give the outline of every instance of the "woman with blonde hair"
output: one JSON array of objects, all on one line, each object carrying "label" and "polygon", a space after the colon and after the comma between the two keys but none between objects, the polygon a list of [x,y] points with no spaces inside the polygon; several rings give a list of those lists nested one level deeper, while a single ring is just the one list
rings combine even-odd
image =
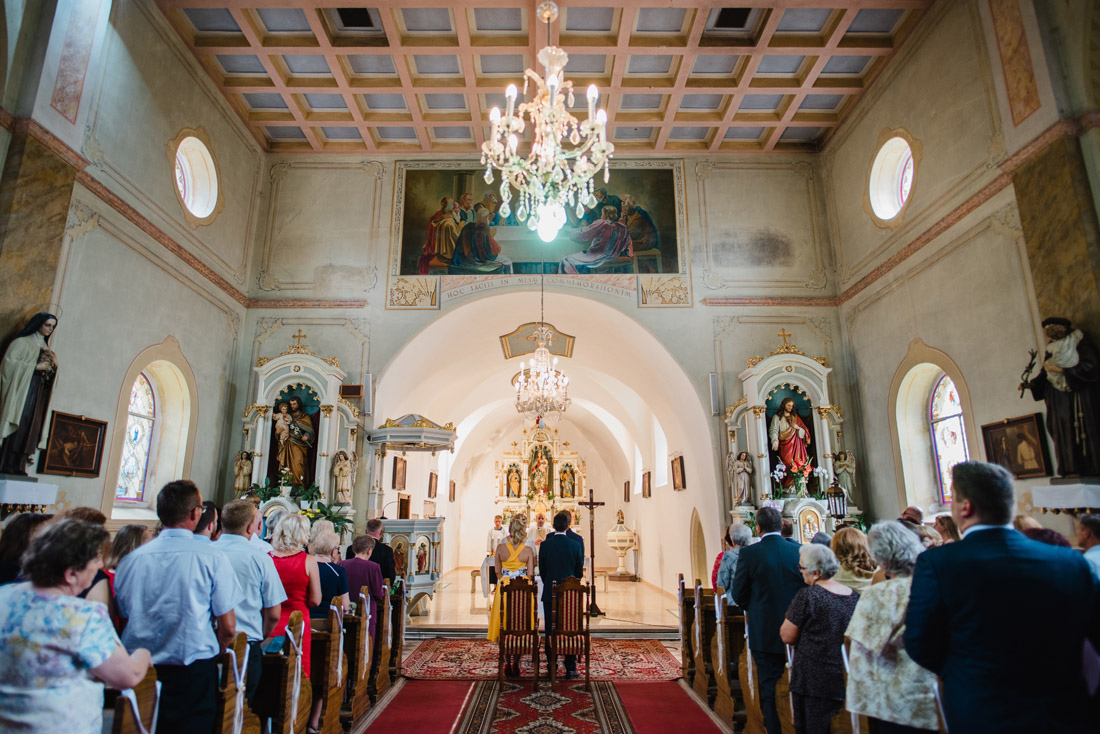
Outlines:
[{"label": "woman with blonde hair", "polygon": [[[487,637],[490,641],[496,641],[499,636],[501,614],[501,587],[512,579],[526,576],[533,582],[535,571],[535,555],[533,549],[525,544],[527,536],[527,519],[525,515],[518,513],[511,518],[508,538],[497,546],[494,556],[495,569],[499,580],[494,595]],[[519,676],[519,656],[508,656],[505,667],[505,674],[510,677]]]},{"label": "woman with blonde hair", "polygon": [[840,569],[835,575],[833,580],[848,587],[860,593],[870,586],[876,570],[876,565],[871,557],[865,534],[859,529],[852,527],[844,527],[837,531],[830,542],[830,546],[840,564]]},{"label": "woman with blonde hair", "polygon": [[304,674],[309,677],[311,656],[310,613],[309,608],[320,604],[322,597],[319,570],[317,560],[303,550],[309,539],[310,524],[303,515],[288,514],[279,521],[272,534],[271,542],[273,549],[270,553],[288,599],[282,603],[279,621],[272,632],[273,636],[285,635],[291,612],[300,611],[305,622],[302,644],[302,666]]},{"label": "woman with blonde hair", "polygon": [[954,520],[950,514],[944,514],[936,517],[932,528],[941,535],[944,544],[960,541],[961,536]]}]

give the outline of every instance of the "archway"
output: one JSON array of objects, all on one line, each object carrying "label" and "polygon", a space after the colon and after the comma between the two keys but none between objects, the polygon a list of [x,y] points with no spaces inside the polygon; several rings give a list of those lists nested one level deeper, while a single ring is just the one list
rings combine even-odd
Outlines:
[{"label": "archway", "polygon": [[[694,568],[688,540],[673,529],[690,527],[693,513],[711,518],[715,526],[702,533],[706,558],[705,538],[718,538],[719,490],[713,430],[701,395],[676,359],[654,335],[624,313],[601,302],[571,294],[546,293],[546,320],[576,338],[573,356],[558,363],[570,379],[571,406],[556,426],[559,437],[573,446],[587,462],[588,484],[606,505],[596,515],[597,566],[614,565],[616,559],[603,540],[620,508],[628,526],[637,530],[640,543],[637,571],[642,578],[671,591],[678,573]],[[498,340],[539,310],[538,293],[512,292],[466,303],[440,316],[407,341],[381,373],[377,382],[375,419],[379,421],[413,412],[457,426],[458,438],[453,456],[408,455],[407,486],[415,508],[427,485],[428,471],[438,472],[440,488],[455,480],[458,496],[453,504],[438,496],[438,514],[448,517],[444,527],[443,569],[479,565],[486,552],[486,538],[498,489],[495,479],[500,453],[532,426],[514,411],[511,381],[523,356],[505,360]],[[688,483],[685,491],[673,493],[669,471],[656,471],[674,453],[683,453]],[[374,483],[384,489],[384,503],[397,499],[390,482],[391,461]],[[651,499],[641,497],[640,477],[648,471],[653,479],[665,477],[664,484],[653,482]],[[631,485],[628,502],[623,489],[627,480]]]},{"label": "archway", "polygon": [[702,527],[697,511],[693,510],[691,518],[690,533],[691,567],[693,588],[696,581],[701,581],[705,586],[709,581],[709,570],[707,565],[706,536]]}]

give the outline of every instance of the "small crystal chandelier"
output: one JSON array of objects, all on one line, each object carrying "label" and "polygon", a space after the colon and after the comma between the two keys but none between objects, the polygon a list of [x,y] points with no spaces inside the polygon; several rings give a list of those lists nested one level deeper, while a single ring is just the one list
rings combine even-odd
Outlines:
[{"label": "small crystal chandelier", "polygon": [[[587,88],[588,118],[580,123],[565,107],[573,107],[573,82],[564,80],[564,68],[568,60],[567,52],[557,47],[548,45],[539,51],[537,58],[544,68],[545,79],[529,68],[524,71],[524,96],[531,81],[536,87],[534,97],[514,110],[518,89],[513,83],[506,88],[507,110],[503,116],[496,106],[490,112],[491,134],[482,146],[482,162],[486,167],[484,176],[486,183],[493,183],[493,167],[501,170],[501,216],[506,217],[511,213],[512,187],[520,193],[515,215],[545,242],[551,242],[566,220],[566,207],[574,207],[578,217],[584,216],[585,206],[593,207],[597,205],[592,178],[602,167],[604,182],[608,181],[608,164],[615,147],[606,140],[606,111],[594,109],[600,93],[594,83]],[[558,16],[558,6],[548,0],[537,7],[537,16],[546,23],[548,44],[550,25]],[[525,158],[518,154],[519,139],[526,127],[525,116],[529,116],[533,139],[530,153]],[[561,146],[566,138],[573,147],[568,150]]]},{"label": "small crystal chandelier", "polygon": [[567,409],[571,402],[568,396],[569,378],[556,368],[558,357],[551,357],[548,347],[552,340],[552,332],[546,325],[544,319],[544,290],[540,279],[540,323],[535,332],[536,349],[528,367],[521,361],[520,370],[514,381],[516,393],[515,406],[520,414],[541,418],[550,413],[558,416]]}]

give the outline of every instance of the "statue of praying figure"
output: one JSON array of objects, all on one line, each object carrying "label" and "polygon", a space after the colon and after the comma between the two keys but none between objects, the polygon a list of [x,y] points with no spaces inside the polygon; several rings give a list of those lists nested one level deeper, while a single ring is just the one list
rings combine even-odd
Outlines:
[{"label": "statue of praying figure", "polygon": [[846,499],[850,502],[852,495],[855,483],[856,459],[851,451],[841,451],[834,457],[833,464],[833,469],[837,484],[844,490]]},{"label": "statue of praying figure", "polygon": [[351,483],[351,479],[353,464],[346,451],[341,450],[336,453],[334,460],[333,473],[335,476],[335,504],[351,504],[352,500]]},{"label": "statue of praying figure", "polygon": [[250,453],[246,451],[240,451],[234,463],[234,487],[235,499],[240,499],[246,496],[250,490],[252,482],[252,476],[253,464]]},{"label": "statue of praying figure", "polygon": [[732,499],[734,506],[751,502],[751,478],[753,471],[753,465],[747,451],[741,451],[735,455],[731,452],[727,457],[727,462],[729,466],[729,473],[732,477],[731,482]]}]

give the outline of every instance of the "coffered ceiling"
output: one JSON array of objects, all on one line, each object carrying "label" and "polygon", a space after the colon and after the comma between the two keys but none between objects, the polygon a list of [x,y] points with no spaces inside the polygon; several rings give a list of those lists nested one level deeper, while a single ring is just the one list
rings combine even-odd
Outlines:
[{"label": "coffered ceiling", "polygon": [[[536,3],[519,0],[460,0],[441,7],[439,0],[156,0],[159,7],[266,150],[281,152],[391,152],[407,154],[477,153],[489,130],[488,113],[493,106],[504,106],[503,89],[512,81],[522,88],[523,69],[536,66],[535,53],[547,43],[547,29],[535,16]],[[549,41],[570,53],[565,75],[577,89],[575,115],[585,116],[584,87],[595,82],[609,117],[609,135],[620,153],[644,153],[813,151],[829,138],[912,31],[933,0],[758,0],[750,5],[730,7],[677,0],[620,0],[616,8],[596,2],[562,2],[559,18],[549,29]]]}]

